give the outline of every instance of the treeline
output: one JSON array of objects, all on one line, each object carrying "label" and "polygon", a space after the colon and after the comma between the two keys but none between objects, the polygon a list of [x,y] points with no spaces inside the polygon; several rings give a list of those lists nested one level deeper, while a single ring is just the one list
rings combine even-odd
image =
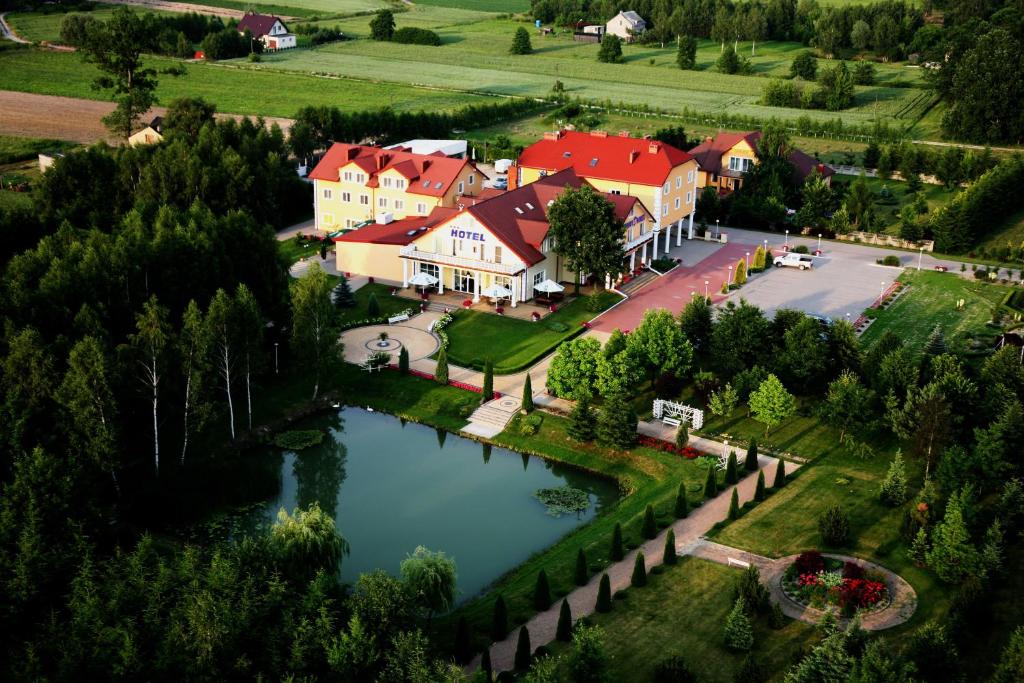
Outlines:
[{"label": "treeline", "polygon": [[928,226],[935,241],[936,250],[948,253],[962,253],[974,246],[1005,219],[1024,207],[1024,196],[1020,191],[1024,178],[1024,157],[1018,155],[1003,161],[984,174],[956,196],[951,203],[935,212],[929,217]]},{"label": "treeline", "polygon": [[296,113],[290,136],[290,146],[298,158],[307,158],[316,150],[326,149],[332,142],[365,143],[384,145],[416,137],[435,138],[449,138],[454,129],[467,129],[480,127],[523,116],[547,106],[546,102],[515,98],[496,103],[470,105],[451,112],[396,112],[390,108],[353,112],[345,112],[336,107],[304,107]]},{"label": "treeline", "polygon": [[[220,18],[191,12],[183,14],[158,14],[149,12],[139,15],[139,30],[131,38],[142,52],[185,58],[192,58],[195,44],[202,44],[209,58],[218,59],[243,56],[253,50],[258,52],[263,44],[237,32],[237,21],[233,19],[225,24]],[[60,37],[62,43],[82,48],[94,33],[97,25],[105,23],[87,14],[68,14],[61,20]]]}]

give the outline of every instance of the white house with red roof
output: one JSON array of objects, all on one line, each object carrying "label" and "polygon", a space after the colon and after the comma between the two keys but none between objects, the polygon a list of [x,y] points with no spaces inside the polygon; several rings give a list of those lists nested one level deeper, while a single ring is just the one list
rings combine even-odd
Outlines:
[{"label": "white house with red roof", "polygon": [[[483,290],[495,284],[512,290],[511,305],[534,298],[534,287],[545,280],[573,281],[576,275],[566,269],[548,234],[547,207],[568,187],[580,187],[587,182],[570,167],[508,192],[478,197],[462,197],[452,214],[445,215],[436,211],[425,217],[403,219],[400,225],[371,225],[335,238],[339,271],[373,276],[379,279],[401,282],[404,287],[416,273],[424,272],[438,279],[438,291],[455,290],[478,302]],[[635,267],[638,253],[646,254],[655,237],[653,216],[641,200],[624,194],[604,193],[622,223],[626,257],[622,268]]]},{"label": "white house with red roof", "polygon": [[237,30],[242,34],[249,32],[253,39],[259,40],[267,50],[276,50],[287,49],[296,47],[297,41],[295,35],[288,32],[287,27],[281,19],[275,16],[247,12],[237,24]]},{"label": "white house with red roof", "polygon": [[582,132],[562,130],[545,134],[543,139],[525,148],[509,173],[510,186],[522,186],[548,175],[570,168],[601,192],[637,197],[650,210],[654,221],[653,256],[669,250],[674,228],[676,246],[681,245],[684,232],[691,238],[693,234],[693,221],[697,194],[698,164],[692,155],[671,145],[652,139],[631,137],[625,131],[612,136],[603,131]]},{"label": "white house with red roof", "polygon": [[388,150],[370,146],[335,143],[308,176],[314,183],[315,224],[318,230],[325,231],[354,227],[369,222],[386,223],[411,216],[427,216],[437,207],[455,207],[458,197],[477,195],[483,190],[484,176],[471,161],[438,153],[425,155],[399,149]]}]

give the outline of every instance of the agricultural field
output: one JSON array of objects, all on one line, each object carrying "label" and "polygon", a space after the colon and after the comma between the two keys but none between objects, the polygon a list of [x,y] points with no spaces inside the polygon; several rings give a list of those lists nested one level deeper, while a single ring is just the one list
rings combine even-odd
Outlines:
[{"label": "agricultural field", "polygon": [[[1005,287],[962,277],[952,273],[918,272],[908,270],[899,278],[911,288],[887,308],[878,312],[876,321],[866,330],[861,339],[862,345],[866,348],[878,340],[886,330],[890,330],[905,340],[908,346],[916,351],[921,351],[935,325],[941,325],[948,347],[957,352],[967,351],[973,338],[994,339],[997,330],[988,326],[994,311],[1002,302],[1009,290]],[[957,302],[962,299],[965,303],[962,309],[957,309]]]},{"label": "agricultural field", "polygon": [[529,0],[417,0],[416,5],[444,7],[504,13],[505,12],[527,12],[531,9]]},{"label": "agricultural field", "polygon": [[[468,93],[393,85],[383,85],[371,82],[286,73],[260,72],[219,64],[193,63],[186,65],[187,75],[179,77],[159,73],[158,103],[165,105],[174,98],[186,96],[201,96],[216,104],[220,112],[285,117],[291,117],[302,105],[331,105],[347,110],[359,110],[391,105],[397,110],[447,110],[489,99]],[[97,68],[82,61],[78,54],[25,48],[0,52],[0,89],[108,101],[109,93],[92,89],[91,84],[98,73]],[[181,64],[179,60],[152,56],[144,62],[159,71]]]},{"label": "agricultural field", "polygon": [[[18,35],[23,38],[35,42],[45,41],[55,43],[60,41],[60,29],[61,23],[67,14],[85,14],[98,21],[105,21],[111,18],[116,7],[108,5],[101,5],[89,12],[82,12],[78,11],[66,13],[52,12],[15,12],[7,15],[7,21]],[[158,14],[174,14],[172,13],[153,11]]]}]

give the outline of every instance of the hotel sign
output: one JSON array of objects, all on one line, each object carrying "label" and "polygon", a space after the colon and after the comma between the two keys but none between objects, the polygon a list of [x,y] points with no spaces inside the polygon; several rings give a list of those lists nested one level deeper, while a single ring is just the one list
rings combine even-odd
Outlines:
[{"label": "hotel sign", "polygon": [[484,233],[470,231],[454,228],[452,228],[449,235],[454,238],[485,242],[485,237]]}]

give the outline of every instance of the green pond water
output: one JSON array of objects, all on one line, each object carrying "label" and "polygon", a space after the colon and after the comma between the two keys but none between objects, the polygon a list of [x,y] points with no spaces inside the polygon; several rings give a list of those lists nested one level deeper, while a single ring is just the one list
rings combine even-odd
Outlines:
[{"label": "green pond water", "polygon": [[[335,518],[338,530],[350,543],[350,554],[342,560],[342,580],[354,581],[359,574],[379,568],[397,575],[400,562],[419,545],[445,552],[457,562],[459,602],[475,596],[509,570],[589,520],[620,497],[615,483],[577,470],[480,443],[387,415],[348,407],[336,414],[314,418],[293,426],[297,429],[324,429],[328,436],[321,445],[296,453],[276,450],[264,456],[280,460],[278,493],[257,511],[257,521],[269,525],[280,508],[304,507],[314,501]],[[583,512],[553,517],[533,495],[536,490],[568,485],[588,492],[591,505]]]}]

